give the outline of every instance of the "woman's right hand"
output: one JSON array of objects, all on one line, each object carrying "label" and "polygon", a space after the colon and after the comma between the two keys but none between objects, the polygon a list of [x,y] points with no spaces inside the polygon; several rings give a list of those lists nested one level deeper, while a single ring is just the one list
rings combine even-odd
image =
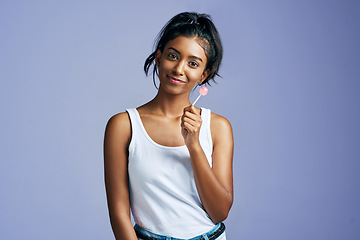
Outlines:
[{"label": "woman's right hand", "polygon": [[200,145],[199,137],[200,129],[202,124],[201,113],[199,109],[192,105],[190,105],[184,109],[184,113],[181,119],[181,123],[182,135],[184,138],[185,144],[188,148],[193,146],[195,144]]}]

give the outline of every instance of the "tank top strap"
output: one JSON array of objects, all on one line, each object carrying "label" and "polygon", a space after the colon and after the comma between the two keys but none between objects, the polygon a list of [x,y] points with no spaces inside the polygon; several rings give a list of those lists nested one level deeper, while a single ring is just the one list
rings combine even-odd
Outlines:
[{"label": "tank top strap", "polygon": [[138,119],[137,113],[135,108],[130,108],[132,109],[126,109],[126,111],[128,114],[130,119],[132,132],[132,135],[137,134],[137,130],[140,129],[141,129],[141,124],[140,119]]},{"label": "tank top strap", "polygon": [[143,126],[141,120],[141,119],[136,109],[137,108],[129,108],[131,109],[126,109],[126,111],[128,114],[130,119],[132,135],[129,147],[129,154],[133,154],[134,150],[135,152],[138,144],[137,141],[141,140],[141,136],[143,129],[142,131]]}]

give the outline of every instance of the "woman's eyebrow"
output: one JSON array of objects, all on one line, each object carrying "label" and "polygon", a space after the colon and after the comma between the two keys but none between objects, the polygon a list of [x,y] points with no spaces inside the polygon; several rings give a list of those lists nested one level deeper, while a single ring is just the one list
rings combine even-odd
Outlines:
[{"label": "woman's eyebrow", "polygon": [[[179,51],[176,49],[172,47],[167,48],[170,49],[174,51],[179,54],[181,54],[180,51]],[[189,57],[197,59],[202,62],[204,61],[199,57],[195,56],[191,56]]]},{"label": "woman's eyebrow", "polygon": [[167,48],[173,50],[179,54],[181,54],[178,50],[172,47]]}]

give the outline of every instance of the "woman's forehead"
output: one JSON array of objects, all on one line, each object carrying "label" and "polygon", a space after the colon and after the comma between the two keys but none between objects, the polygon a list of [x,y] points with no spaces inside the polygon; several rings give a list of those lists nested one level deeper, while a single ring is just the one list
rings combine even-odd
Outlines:
[{"label": "woman's forehead", "polygon": [[206,58],[205,47],[204,40],[201,39],[195,36],[195,37],[194,37],[179,36],[172,40],[171,40],[166,44],[165,49],[176,49],[180,54],[185,55],[192,55],[197,56],[203,59]]}]

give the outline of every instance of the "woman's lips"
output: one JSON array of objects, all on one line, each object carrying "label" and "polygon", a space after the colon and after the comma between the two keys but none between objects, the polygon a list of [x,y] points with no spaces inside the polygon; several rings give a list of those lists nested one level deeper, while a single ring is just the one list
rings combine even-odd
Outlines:
[{"label": "woman's lips", "polygon": [[171,83],[179,85],[179,84],[183,84],[186,82],[172,77],[168,76],[168,80],[169,79]]}]

